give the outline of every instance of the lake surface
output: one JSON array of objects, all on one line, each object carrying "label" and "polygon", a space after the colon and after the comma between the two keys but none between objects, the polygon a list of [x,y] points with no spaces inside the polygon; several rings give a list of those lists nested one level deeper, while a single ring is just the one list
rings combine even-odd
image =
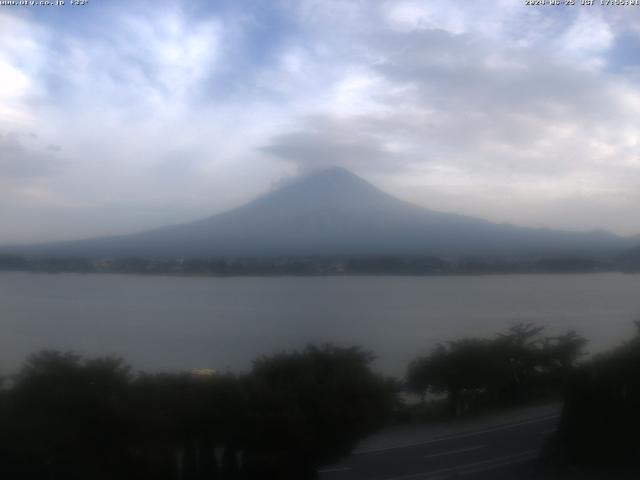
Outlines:
[{"label": "lake surface", "polygon": [[374,367],[387,374],[402,375],[409,361],[435,344],[467,335],[491,336],[520,321],[532,321],[547,326],[550,334],[575,329],[590,340],[589,349],[592,353],[616,345],[634,332],[633,320],[640,318],[640,275],[606,274],[578,275],[513,275],[462,277],[274,277],[200,278],[86,274],[0,273],[0,374],[14,372],[27,355],[42,348],[69,349],[88,355],[114,354],[123,357],[138,370],[179,370],[203,367],[237,371],[249,369],[253,358],[285,349],[299,348],[310,342],[331,342],[342,345],[358,344],[379,355]]}]

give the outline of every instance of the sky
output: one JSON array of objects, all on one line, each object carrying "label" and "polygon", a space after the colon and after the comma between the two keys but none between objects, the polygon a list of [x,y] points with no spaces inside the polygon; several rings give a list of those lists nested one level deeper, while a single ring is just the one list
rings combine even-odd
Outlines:
[{"label": "sky", "polygon": [[134,2],[113,0],[90,0],[85,6],[0,6],[0,198],[0,243],[40,242],[124,233],[202,218],[242,204],[301,174],[336,165],[345,167],[393,195],[424,207],[526,226],[579,230],[606,229],[623,235],[640,234],[640,15],[640,6],[525,6],[522,0],[471,2],[467,0],[211,0]]}]

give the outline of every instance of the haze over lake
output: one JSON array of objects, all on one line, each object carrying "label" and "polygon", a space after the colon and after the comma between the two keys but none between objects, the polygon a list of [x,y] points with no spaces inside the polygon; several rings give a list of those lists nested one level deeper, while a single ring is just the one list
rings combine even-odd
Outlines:
[{"label": "haze over lake", "polygon": [[308,342],[331,342],[361,345],[379,355],[376,366],[386,374],[402,375],[408,361],[438,342],[472,335],[491,335],[520,320],[548,325],[550,334],[573,328],[590,340],[589,351],[595,352],[616,344],[633,333],[633,320],[640,317],[640,276],[616,274],[447,277],[268,277],[206,278],[111,275],[0,273],[0,369],[4,374],[13,371],[28,354],[43,348],[70,349],[88,355],[113,354],[125,357],[137,370],[174,370],[208,367],[238,371],[248,368],[253,357],[284,349],[302,347]]}]

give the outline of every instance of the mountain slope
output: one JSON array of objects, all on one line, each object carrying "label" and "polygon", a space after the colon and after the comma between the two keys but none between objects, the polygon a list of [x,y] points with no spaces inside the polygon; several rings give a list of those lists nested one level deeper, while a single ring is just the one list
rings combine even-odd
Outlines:
[{"label": "mountain slope", "polygon": [[62,256],[103,257],[143,256],[148,257],[277,256],[282,255],[460,254],[575,254],[604,255],[618,252],[633,245],[633,240],[602,232],[571,232],[522,228],[507,224],[497,224],[474,218],[432,211],[396,199],[342,168],[333,168],[301,179],[238,208],[196,222],[160,228],[142,233],[78,241],[46,244],[10,249],[14,252]]},{"label": "mountain slope", "polygon": [[640,272],[640,245],[638,245],[633,248],[623,253],[618,259],[618,261],[623,270],[629,272]]}]

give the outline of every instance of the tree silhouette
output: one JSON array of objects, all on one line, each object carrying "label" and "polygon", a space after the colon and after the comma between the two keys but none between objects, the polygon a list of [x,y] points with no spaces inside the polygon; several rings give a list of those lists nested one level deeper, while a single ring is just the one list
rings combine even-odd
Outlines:
[{"label": "tree silhouette", "polygon": [[560,390],[564,381],[580,356],[586,341],[574,332],[555,337],[541,337],[545,328],[529,324],[518,324],[493,339],[463,339],[437,345],[429,355],[416,358],[407,369],[406,379],[409,389],[423,398],[428,391],[448,397],[450,414],[456,416],[468,410],[477,409],[481,401],[506,405],[517,404],[549,390]]},{"label": "tree silhouette", "polygon": [[629,469],[637,473],[640,471],[638,430],[640,432],[640,322],[637,322],[638,332],[635,337],[614,350],[597,356],[571,375],[565,397],[565,401],[556,442],[556,455],[565,462],[581,466],[611,469]]},{"label": "tree silhouette", "polygon": [[383,424],[390,410],[392,394],[385,381],[369,370],[371,356],[357,348],[341,348],[325,346],[260,358],[250,373],[242,376],[215,373],[133,374],[121,360],[112,358],[83,359],[77,354],[46,351],[29,357],[9,388],[0,390],[0,463],[8,478],[65,480],[92,479],[180,480],[287,479],[314,478],[318,466],[338,459],[349,452],[361,438]]},{"label": "tree silhouette", "polygon": [[[248,451],[249,460],[261,470],[264,463],[269,463],[266,469],[271,471],[271,477],[262,478],[295,479],[314,478],[318,466],[337,461],[352,450],[360,439],[383,425],[390,412],[393,398],[392,393],[385,381],[370,371],[368,365],[373,359],[372,355],[357,348],[319,347],[308,346],[304,351],[281,354],[257,360],[248,380],[250,425],[253,434]],[[269,443],[263,442],[264,438],[270,438]]]},{"label": "tree silhouette", "polygon": [[125,467],[127,455],[123,448],[126,443],[126,414],[123,408],[129,376],[129,369],[118,359],[98,359],[82,363],[80,357],[74,354],[46,351],[30,357],[17,376],[9,397],[10,433],[15,455],[12,467],[19,478],[80,479],[88,475],[98,479],[109,478],[114,471]]}]

